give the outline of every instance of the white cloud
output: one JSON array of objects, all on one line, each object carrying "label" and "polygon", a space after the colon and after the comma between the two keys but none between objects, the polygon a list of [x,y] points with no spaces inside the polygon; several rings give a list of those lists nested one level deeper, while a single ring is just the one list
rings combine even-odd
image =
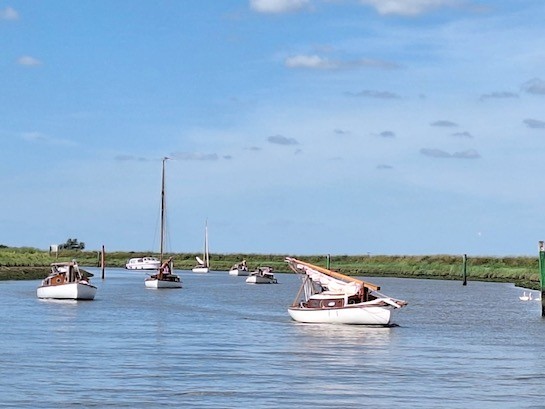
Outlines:
[{"label": "white cloud", "polygon": [[373,7],[381,14],[394,14],[410,16],[416,16],[441,7],[447,6],[451,6],[457,3],[455,0],[360,0],[361,3],[365,5],[369,5]]},{"label": "white cloud", "polygon": [[286,58],[285,65],[290,68],[301,68],[314,69],[333,70],[357,68],[375,68],[387,70],[401,68],[398,64],[386,61],[369,59],[347,60],[337,60],[321,57],[315,54],[313,55],[304,55],[297,55]]},{"label": "white cloud", "polygon": [[309,0],[250,0],[250,8],[255,11],[260,13],[273,14],[278,14],[298,11],[307,8],[310,4]]},{"label": "white cloud", "polygon": [[18,12],[14,9],[8,6],[0,11],[0,20],[16,20],[20,17],[19,16]]},{"label": "white cloud", "polygon": [[333,61],[328,60],[316,55],[299,55],[290,57],[285,60],[285,65],[290,68],[300,68],[323,69],[334,69],[338,68],[338,64]]},{"label": "white cloud", "polygon": [[42,64],[43,63],[39,60],[33,57],[29,56],[22,56],[17,60],[18,64],[25,66],[38,66]]}]

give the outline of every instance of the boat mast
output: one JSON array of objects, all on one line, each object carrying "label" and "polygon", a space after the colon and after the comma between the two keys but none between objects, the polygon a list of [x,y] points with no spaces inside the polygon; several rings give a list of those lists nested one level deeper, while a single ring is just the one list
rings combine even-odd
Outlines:
[{"label": "boat mast", "polygon": [[161,197],[161,210],[160,233],[160,258],[161,264],[163,261],[164,246],[165,236],[165,203],[166,205],[165,198],[165,163],[168,157],[164,157],[162,160],[162,174]]},{"label": "boat mast", "polygon": [[206,219],[205,226],[205,253],[204,255],[206,268],[210,266],[209,259],[208,237],[207,225],[207,221]]}]

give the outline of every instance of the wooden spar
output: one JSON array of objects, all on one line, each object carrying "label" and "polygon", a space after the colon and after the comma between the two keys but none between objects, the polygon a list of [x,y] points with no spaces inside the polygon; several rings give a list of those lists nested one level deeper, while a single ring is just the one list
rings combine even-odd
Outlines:
[{"label": "wooden spar", "polygon": [[[324,274],[337,279],[348,282],[353,282],[358,284],[371,290],[376,291],[380,290],[380,286],[375,285],[349,276],[344,275],[340,273],[317,266],[309,263],[303,262],[293,258],[287,258],[286,260],[290,263],[300,264]],[[293,266],[292,269],[296,269]]]},{"label": "wooden spar", "polygon": [[101,278],[104,279],[105,277],[105,247],[106,246],[102,245],[101,258]]},{"label": "wooden spar", "polygon": [[307,275],[306,277],[305,275],[304,280],[292,304],[293,307],[297,306],[299,302],[301,294],[302,293],[307,280],[309,279]]},{"label": "wooden spar", "polygon": [[467,284],[467,254],[464,254],[463,257],[463,285],[466,286]]}]

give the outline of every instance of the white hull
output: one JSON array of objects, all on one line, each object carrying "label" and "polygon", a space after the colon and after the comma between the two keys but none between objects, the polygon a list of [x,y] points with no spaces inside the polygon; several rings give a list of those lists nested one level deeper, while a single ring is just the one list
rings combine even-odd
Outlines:
[{"label": "white hull", "polygon": [[250,275],[245,281],[250,284],[273,284],[277,281],[273,278],[261,277],[263,276]]},{"label": "white hull", "polygon": [[231,269],[229,272],[230,275],[239,276],[249,276],[250,272],[248,270],[236,269]]},{"label": "white hull", "polygon": [[197,273],[207,273],[209,272],[209,268],[207,267],[196,267],[192,269],[192,272]]},{"label": "white hull", "polygon": [[337,308],[317,308],[289,307],[288,311],[292,319],[298,322],[305,323],[320,323],[343,324],[368,325],[380,325],[385,326],[390,324],[393,307],[377,306],[348,306]]},{"label": "white hull", "polygon": [[126,269],[133,270],[156,270],[161,267],[161,263],[159,259],[148,257],[143,258],[135,259],[130,259],[128,263],[126,263]]},{"label": "white hull", "polygon": [[44,286],[37,287],[37,297],[40,298],[62,299],[85,300],[93,300],[95,296],[97,289],[95,286],[85,283],[67,283],[67,284]]},{"label": "white hull", "polygon": [[145,284],[146,288],[152,288],[156,289],[163,288],[182,288],[182,282],[180,281],[161,280],[154,278],[149,278],[145,280]]},{"label": "white hull", "polygon": [[127,263],[126,268],[126,269],[133,270],[155,270],[159,268],[160,267],[160,263],[147,263],[149,264],[131,265],[129,266]]}]

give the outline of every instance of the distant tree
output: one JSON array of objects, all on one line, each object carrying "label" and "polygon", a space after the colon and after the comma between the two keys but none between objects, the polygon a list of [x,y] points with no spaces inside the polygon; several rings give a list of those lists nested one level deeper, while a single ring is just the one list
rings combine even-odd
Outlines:
[{"label": "distant tree", "polygon": [[78,238],[72,239],[73,238],[68,238],[66,242],[58,245],[58,248],[62,250],[62,249],[67,250],[82,250],[86,247],[84,242],[78,242]]}]

